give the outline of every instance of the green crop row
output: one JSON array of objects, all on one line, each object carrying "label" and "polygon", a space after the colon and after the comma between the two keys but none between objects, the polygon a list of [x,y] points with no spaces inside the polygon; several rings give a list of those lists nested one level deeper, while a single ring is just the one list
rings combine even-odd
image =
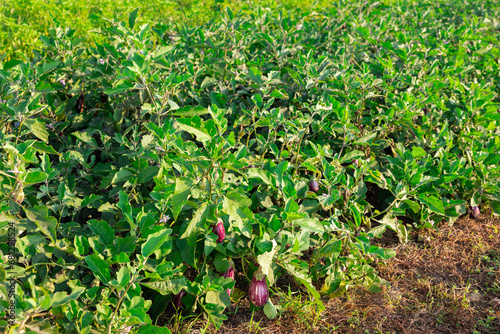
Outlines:
[{"label": "green crop row", "polygon": [[184,0],[162,1],[156,0],[147,2],[136,0],[131,1],[119,0],[90,0],[86,1],[62,0],[57,1],[53,0],[4,0],[0,9],[0,59],[9,60],[13,58],[28,60],[33,56],[33,50],[42,47],[43,43],[39,40],[39,36],[48,34],[49,29],[59,26],[72,28],[77,30],[79,36],[84,38],[88,45],[97,42],[102,42],[103,38],[100,29],[109,25],[109,20],[126,21],[129,13],[140,6],[140,15],[138,19],[138,24],[148,23],[152,25],[157,24],[184,24],[191,25],[204,23],[215,18],[220,10],[228,7],[237,13],[239,10],[250,11],[257,6],[281,7],[285,9],[298,8],[320,8],[329,4],[326,0],[314,3],[310,0],[279,1],[273,2],[268,0],[260,1]]}]

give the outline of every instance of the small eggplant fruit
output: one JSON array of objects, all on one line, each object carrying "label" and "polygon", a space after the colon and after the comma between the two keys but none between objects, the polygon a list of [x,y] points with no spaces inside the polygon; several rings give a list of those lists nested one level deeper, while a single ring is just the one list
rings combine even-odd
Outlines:
[{"label": "small eggplant fruit", "polygon": [[225,238],[225,230],[224,225],[222,219],[219,218],[217,223],[213,228],[213,233],[214,233],[218,236],[217,243],[221,243]]},{"label": "small eggplant fruit", "polygon": [[178,308],[182,307],[182,297],[187,293],[183,290],[181,290],[178,294],[173,297],[173,302],[177,309]]},{"label": "small eggplant fruit", "polygon": [[76,102],[76,109],[77,113],[82,113],[84,109],[85,104],[84,101],[85,98],[83,92],[79,97]]},{"label": "small eggplant fruit", "polygon": [[479,218],[480,214],[480,211],[478,206],[472,206],[470,212],[471,217],[474,218]]},{"label": "small eggplant fruit", "polygon": [[255,273],[252,279],[249,289],[249,298],[252,303],[256,306],[260,307],[265,305],[269,298],[269,291],[266,280],[265,276],[262,272],[260,266]]},{"label": "small eggplant fruit", "polygon": [[108,99],[108,97],[105,93],[104,95],[104,92],[101,92],[100,95],[100,102],[102,103],[106,103]]},{"label": "small eggplant fruit", "polygon": [[311,182],[310,180],[308,187],[309,185],[309,191],[316,193],[319,191],[319,185],[317,181],[316,180],[312,180]]},{"label": "small eggplant fruit", "polygon": [[22,185],[21,186],[17,188],[17,190],[12,194],[13,198],[16,203],[21,204],[24,200],[25,196]]},{"label": "small eggplant fruit", "polygon": [[[223,276],[225,278],[232,278],[230,279],[234,280],[235,274],[234,268],[231,265],[226,272],[220,275]],[[232,289],[227,289],[227,292],[230,297],[232,290]]]}]

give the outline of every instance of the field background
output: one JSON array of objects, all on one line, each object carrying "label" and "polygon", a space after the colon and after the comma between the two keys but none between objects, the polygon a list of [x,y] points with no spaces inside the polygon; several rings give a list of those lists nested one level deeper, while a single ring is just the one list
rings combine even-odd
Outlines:
[{"label": "field background", "polygon": [[0,60],[9,60],[13,58],[24,59],[33,56],[32,49],[41,47],[40,35],[47,35],[50,28],[59,27],[70,27],[78,30],[77,36],[85,38],[86,43],[99,42],[103,41],[98,29],[109,25],[108,20],[127,21],[129,13],[140,6],[140,14],[137,20],[138,25],[147,23],[153,26],[158,23],[165,24],[180,25],[184,24],[192,26],[202,24],[214,19],[218,16],[221,9],[229,8],[236,13],[239,11],[250,12],[259,6],[274,9],[279,8],[285,11],[298,8],[305,10],[326,9],[331,1],[303,1],[299,0],[281,1],[258,0],[254,1],[181,0],[171,1],[151,0],[145,5],[144,1],[134,0],[87,0],[83,1],[65,0],[3,0],[0,10]]},{"label": "field background", "polygon": [[[129,328],[145,333],[195,333],[449,333],[500,334],[500,220],[492,214],[500,215],[500,4],[496,1],[231,1],[122,1],[51,1],[3,0],[0,10],[0,188],[0,223],[16,222],[20,232],[16,256],[26,263],[17,267],[18,324],[10,334],[48,332],[56,327],[62,333],[96,329],[125,334]],[[250,304],[247,292],[254,272],[265,265],[271,288],[271,299],[262,310]],[[227,231],[220,244],[212,229],[222,216]],[[234,281],[220,276],[232,265],[236,270]],[[173,306],[181,291],[188,291],[181,308]],[[6,269],[0,268],[0,288],[5,289]],[[7,309],[8,301],[0,300],[0,315]],[[1,244],[3,266],[8,248]],[[318,190],[311,190],[311,181],[319,181]],[[136,22],[130,13],[140,7]],[[7,239],[2,229],[0,241]]]}]

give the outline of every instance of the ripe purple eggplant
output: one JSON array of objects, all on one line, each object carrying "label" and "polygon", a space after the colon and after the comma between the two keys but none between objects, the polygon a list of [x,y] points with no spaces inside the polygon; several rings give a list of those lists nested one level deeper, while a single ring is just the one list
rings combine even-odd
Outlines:
[{"label": "ripe purple eggplant", "polygon": [[470,212],[471,216],[474,218],[479,218],[480,214],[480,211],[478,206],[472,206]]},{"label": "ripe purple eggplant", "polygon": [[181,290],[178,294],[173,297],[173,302],[176,307],[176,308],[180,308],[182,305],[182,297],[187,293],[183,290]]},{"label": "ripe purple eggplant", "polygon": [[309,185],[309,191],[316,193],[319,191],[319,185],[317,181],[316,180],[312,180],[311,182],[310,180],[308,187]]},{"label": "ripe purple eggplant", "polygon": [[[223,276],[225,278],[232,278],[230,279],[234,280],[235,274],[234,268],[231,265],[226,272],[220,275]],[[232,289],[227,289],[227,292],[230,297],[232,290]]]},{"label": "ripe purple eggplant", "polygon": [[256,306],[260,307],[266,304],[269,298],[269,291],[266,280],[265,276],[262,272],[260,266],[256,272],[255,272],[250,285],[249,290],[249,298],[252,303]]},{"label": "ripe purple eggplant", "polygon": [[214,233],[218,236],[217,243],[221,243],[225,238],[225,228],[222,219],[219,218],[217,223],[213,228],[213,233]]}]

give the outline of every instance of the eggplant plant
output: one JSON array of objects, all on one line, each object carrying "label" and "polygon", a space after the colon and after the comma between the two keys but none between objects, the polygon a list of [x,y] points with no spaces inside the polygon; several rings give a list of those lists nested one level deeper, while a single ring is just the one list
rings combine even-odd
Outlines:
[{"label": "eggplant plant", "polygon": [[277,315],[272,292],[281,288],[283,274],[293,278],[321,312],[324,298],[339,297],[355,284],[377,293],[388,283],[377,274],[376,263],[395,257],[396,251],[376,244],[388,229],[396,233],[401,243],[409,240],[414,229],[435,228],[468,215],[500,215],[500,124],[496,86],[498,71],[497,5],[473,0],[444,6],[408,0],[393,8],[382,3],[336,2],[313,13],[299,8],[283,12],[260,9],[234,14],[229,8],[216,19],[196,27],[169,23],[136,25],[138,10],[131,12],[127,22],[111,21],[101,30],[102,40],[90,46],[82,44],[77,31],[60,26],[49,30],[31,60],[0,60],[0,226],[0,278],[0,325],[7,333],[50,330],[66,333],[119,332],[166,333],[163,314],[202,315],[219,329],[227,318],[226,309],[245,297],[271,319]]}]

